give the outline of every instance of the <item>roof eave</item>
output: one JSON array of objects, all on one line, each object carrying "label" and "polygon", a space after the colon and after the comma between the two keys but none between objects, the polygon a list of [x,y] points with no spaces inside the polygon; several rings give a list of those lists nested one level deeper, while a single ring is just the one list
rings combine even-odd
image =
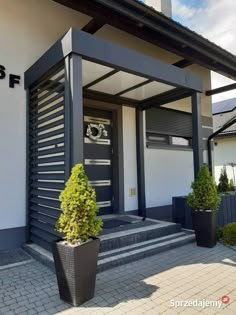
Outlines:
[{"label": "roof eave", "polygon": [[[143,4],[133,0],[92,0],[88,1],[58,0],[52,0],[66,6],[89,15],[95,18],[104,18],[105,23],[121,29],[134,35],[153,43],[185,58],[187,57],[195,63],[197,63],[211,70],[215,71],[236,80],[236,57],[225,50],[196,33]],[[98,12],[103,8],[111,13],[108,17],[105,13],[103,17]],[[121,17],[125,19],[119,24]],[[159,39],[163,37],[163,42]],[[122,23],[127,20],[127,23]]]}]

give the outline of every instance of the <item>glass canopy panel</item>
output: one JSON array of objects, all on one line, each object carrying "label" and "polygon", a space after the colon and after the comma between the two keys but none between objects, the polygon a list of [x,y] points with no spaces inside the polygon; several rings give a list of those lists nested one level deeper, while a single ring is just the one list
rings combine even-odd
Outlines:
[{"label": "glass canopy panel", "polygon": [[90,87],[89,89],[97,91],[114,95],[125,90],[143,82],[147,80],[147,79],[142,77],[125,72],[121,71],[119,71],[119,72],[109,77]]},{"label": "glass canopy panel", "polygon": [[130,98],[136,100],[140,100],[140,101],[151,97],[165,92],[175,88],[175,87],[165,84],[158,82],[151,82],[140,87],[123,94],[120,95],[123,97]]},{"label": "glass canopy panel", "polygon": [[82,59],[82,85],[84,86],[98,79],[115,69],[105,66],[92,62]]}]

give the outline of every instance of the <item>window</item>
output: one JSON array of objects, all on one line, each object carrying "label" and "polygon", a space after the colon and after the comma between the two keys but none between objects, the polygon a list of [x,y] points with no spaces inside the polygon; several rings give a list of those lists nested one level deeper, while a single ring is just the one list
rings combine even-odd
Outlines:
[{"label": "window", "polygon": [[169,147],[182,149],[180,148],[191,148],[192,144],[192,142],[191,138],[182,137],[178,136],[165,135],[149,131],[147,131],[146,134],[146,143],[147,147],[156,148]]},{"label": "window", "polygon": [[148,132],[147,133],[147,142],[150,143],[154,143],[158,144],[156,143],[165,144],[169,144],[169,136],[159,134]]},{"label": "window", "polygon": [[191,146],[191,140],[186,138],[172,136],[171,139],[172,140],[171,143],[173,145],[187,146]]}]

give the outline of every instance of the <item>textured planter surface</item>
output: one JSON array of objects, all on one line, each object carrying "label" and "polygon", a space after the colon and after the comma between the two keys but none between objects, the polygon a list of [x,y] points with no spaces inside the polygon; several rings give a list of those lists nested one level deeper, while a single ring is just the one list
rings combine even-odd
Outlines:
[{"label": "textured planter surface", "polygon": [[217,215],[217,211],[213,211],[209,212],[205,211],[194,211],[193,209],[192,213],[193,221],[193,225],[195,232],[197,245],[203,247],[214,247],[216,244],[216,231]]},{"label": "textured planter surface", "polygon": [[96,278],[97,262],[100,243],[100,239],[95,239],[74,247],[70,246],[60,243],[53,243],[52,250],[53,248],[53,253],[58,284],[61,299],[70,304],[74,306],[78,306],[92,298],[93,298],[94,294]]}]

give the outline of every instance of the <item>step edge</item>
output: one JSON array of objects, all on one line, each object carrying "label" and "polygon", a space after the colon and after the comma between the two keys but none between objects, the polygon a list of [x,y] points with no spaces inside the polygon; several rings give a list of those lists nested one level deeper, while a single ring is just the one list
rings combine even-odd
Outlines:
[{"label": "step edge", "polygon": [[145,244],[149,244],[157,242],[162,242],[162,240],[171,240],[173,237],[186,236],[186,233],[182,232],[177,232],[179,233],[174,233],[169,235],[158,237],[150,240],[144,241],[139,242],[134,244],[121,247],[120,247],[116,249],[106,251],[99,253],[99,257],[103,257],[114,253],[124,251],[129,249],[141,247],[141,246],[145,246]]},{"label": "step edge", "polygon": [[119,255],[115,255],[109,258],[105,258],[98,261],[98,265],[103,265],[101,264],[113,261],[137,254],[137,253],[141,253],[150,251],[156,248],[164,248],[165,246],[177,244],[182,241],[194,241],[195,239],[195,237],[191,235],[186,235],[188,236],[181,237],[174,240],[170,240],[169,242],[165,242],[159,243],[155,245],[149,246],[145,248],[141,248],[140,250],[134,250],[128,253],[124,253]]},{"label": "step edge", "polygon": [[120,237],[127,236],[138,233],[143,232],[159,229],[160,227],[160,229],[168,227],[177,227],[179,226],[181,231],[181,228],[179,224],[175,223],[170,223],[164,224],[166,223],[162,223],[154,225],[156,224],[150,226],[142,227],[135,229],[128,230],[117,232],[99,236],[99,237],[101,241],[105,241]]}]

